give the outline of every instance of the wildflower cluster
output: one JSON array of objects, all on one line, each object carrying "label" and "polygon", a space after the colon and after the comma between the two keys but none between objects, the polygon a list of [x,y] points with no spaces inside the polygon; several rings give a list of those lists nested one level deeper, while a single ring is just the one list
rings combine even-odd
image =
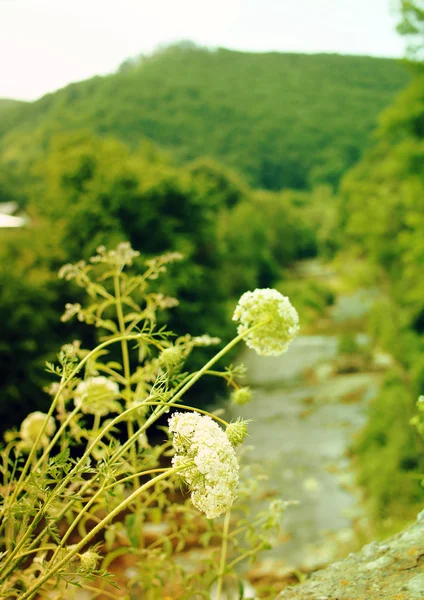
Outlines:
[{"label": "wildflower cluster", "polygon": [[299,320],[297,312],[287,297],[272,289],[257,289],[252,292],[247,292],[242,295],[238,303],[233,316],[233,320],[239,322],[238,333],[245,334],[246,345],[262,356],[278,355],[286,351],[289,344],[297,334],[299,329]]},{"label": "wildflower cluster", "polygon": [[74,400],[75,406],[79,408],[83,413],[104,416],[110,413],[119,413],[122,409],[120,404],[116,401],[120,394],[119,386],[116,382],[103,376],[96,376],[80,382],[75,389]]},{"label": "wildflower cluster", "polygon": [[169,420],[169,431],[174,434],[173,442],[176,453],[172,460],[172,464],[176,467],[187,466],[181,473],[181,477],[189,485],[193,504],[209,518],[216,518],[229,509],[232,505],[236,497],[239,477],[239,468],[234,449],[224,431],[208,416],[177,412]]},{"label": "wildflower cluster", "polygon": [[[239,490],[240,469],[237,454],[247,435],[248,422],[240,419],[230,423],[210,413],[182,404],[184,394],[205,374],[223,377],[232,388],[231,403],[242,405],[251,399],[251,390],[236,383],[244,371],[239,365],[219,371],[212,367],[241,339],[262,354],[282,353],[298,331],[298,315],[287,299],[274,290],[256,290],[243,295],[235,312],[240,334],[196,372],[185,372],[187,358],[195,349],[221,343],[219,339],[208,335],[178,337],[157,325],[157,312],[177,305],[176,299],[151,291],[149,286],[179,254],[171,253],[145,261],[145,272],[131,276],[125,270],[141,259],[138,252],[123,242],[113,251],[100,246],[92,260],[62,267],[59,275],[85,289],[89,298],[88,305],[67,303],[62,320],[77,319],[102,331],[101,342],[92,350],[84,349],[79,340],[61,347],[57,365],[48,364],[48,371],[59,378],[47,389],[53,399],[48,413],[31,412],[22,423],[19,431],[6,432],[0,487],[5,493],[0,509],[0,597],[27,600],[36,597],[70,597],[69,584],[109,598],[110,575],[105,568],[121,551],[137,559],[138,575],[125,582],[131,597],[148,597],[154,600],[177,595],[172,582],[188,590],[181,600],[188,600],[209,589],[214,580],[221,586],[227,551],[244,551],[230,562],[230,567],[268,544],[254,534],[244,515],[234,528],[238,535],[246,535],[242,543],[227,534]],[[187,574],[175,556],[202,529],[204,545],[211,539],[223,538],[220,561],[210,548],[209,569]],[[172,438],[161,445],[153,442],[148,429],[173,408],[178,409],[169,419],[168,428]],[[169,532],[148,543],[143,529],[153,523],[169,524]],[[173,501],[182,481],[188,486],[192,500]],[[224,525],[204,521],[225,514]],[[258,521],[263,529],[271,526],[263,514]]]},{"label": "wildflower cluster", "polygon": [[24,420],[21,425],[19,433],[22,441],[22,448],[30,449],[37,439],[40,433],[42,433],[39,443],[45,447],[48,443],[50,437],[54,434],[56,427],[54,419],[39,411],[32,412]]}]

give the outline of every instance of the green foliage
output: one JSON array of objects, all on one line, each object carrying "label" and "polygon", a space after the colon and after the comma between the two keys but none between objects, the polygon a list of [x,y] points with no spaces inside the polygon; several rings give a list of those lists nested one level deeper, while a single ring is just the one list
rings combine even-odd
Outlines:
[{"label": "green foliage", "polygon": [[[298,196],[292,193],[253,192],[237,175],[208,159],[199,159],[183,168],[174,166],[170,158],[147,144],[134,151],[118,140],[96,137],[86,131],[54,136],[44,156],[28,165],[28,179],[22,188],[27,212],[32,219],[28,229],[16,232],[7,231],[0,242],[0,275],[4,284],[0,293],[0,308],[16,314],[0,326],[3,352],[0,356],[2,377],[0,382],[2,426],[10,426],[21,419],[30,399],[34,397],[34,408],[41,408],[47,400],[40,392],[40,379],[34,380],[32,360],[38,365],[38,349],[45,358],[57,347],[58,318],[69,299],[69,287],[57,281],[56,274],[61,264],[91,256],[99,245],[115,244],[127,239],[147,256],[167,252],[179,252],[184,255],[184,262],[171,268],[172,276],[165,285],[167,293],[179,298],[179,307],[165,316],[173,330],[179,333],[189,330],[199,334],[213,330],[224,340],[233,332],[227,304],[247,289],[270,286],[282,269],[298,258],[315,252],[315,228],[305,220]],[[26,326],[25,333],[33,342],[17,360],[10,360],[20,348],[22,310],[37,316]],[[26,407],[14,414],[8,410],[10,400]],[[25,386],[15,385],[25,372]],[[203,396],[212,398],[209,391],[198,394],[201,404]],[[307,203],[308,195],[302,192],[302,202]]]},{"label": "green foliage", "polygon": [[422,52],[424,48],[424,5],[422,0],[398,0],[401,16],[401,21],[398,26],[399,33],[406,36],[408,40],[408,51],[411,58],[418,61],[422,60]]},{"label": "green foliage", "polygon": [[2,121],[6,122],[6,120],[10,115],[9,111],[21,107],[26,103],[23,101],[5,98],[0,98],[0,122]]},{"label": "green foliage", "polygon": [[0,326],[0,360],[1,382],[0,419],[3,424],[2,429],[16,425],[32,410],[43,409],[48,401],[42,389],[49,382],[44,370],[44,362],[53,358],[60,339],[65,339],[66,331],[59,323],[58,317],[63,309],[62,293],[63,287],[58,281],[56,273],[51,267],[52,260],[60,260],[64,257],[56,244],[55,235],[58,231],[39,221],[33,230],[9,231],[2,233],[2,242],[0,246],[0,305],[3,316]]},{"label": "green foliage", "polygon": [[[0,594],[2,598],[73,598],[75,589],[127,600],[135,596],[156,600],[174,596],[184,600],[208,598],[213,585],[220,600],[227,575],[238,580],[234,567],[244,560],[253,561],[261,550],[272,548],[286,504],[277,499],[256,514],[249,513],[253,493],[260,492],[260,484],[252,475],[252,466],[246,468],[239,486],[240,467],[234,446],[241,444],[247,432],[247,421],[228,423],[218,416],[184,404],[187,393],[204,374],[221,378],[237,390],[236,371],[217,364],[232,347],[265,324],[256,321],[197,371],[187,371],[187,357],[201,346],[217,344],[211,336],[178,336],[159,324],[158,313],[176,305],[176,300],[156,291],[154,285],[170,264],[181,258],[176,252],[144,260],[143,270],[132,273],[133,262],[140,266],[140,255],[127,243],[121,243],[112,251],[102,247],[90,260],[62,266],[60,277],[78,285],[85,293],[84,303],[68,304],[61,320],[75,319],[102,331],[102,342],[92,350],[85,349],[78,339],[61,347],[56,365],[48,364],[48,371],[59,378],[50,386],[51,404],[47,414],[34,411],[23,420],[18,431],[7,431],[1,455],[0,474],[2,497],[0,505]],[[161,430],[161,442],[150,446],[151,429],[162,415],[178,410]],[[113,578],[117,559],[127,561],[131,568],[118,570],[118,578]],[[118,360],[111,360],[111,347],[121,348]],[[201,554],[193,558],[189,552],[194,543]],[[178,490],[181,485],[192,495],[190,501]],[[275,341],[281,342],[279,331]]]},{"label": "green foliage", "polygon": [[324,316],[327,310],[334,302],[334,292],[328,286],[321,282],[315,281],[312,279],[294,279],[289,277],[286,279],[278,281],[275,285],[277,290],[293,299],[294,304],[298,307],[298,311],[302,316],[302,322],[304,325],[316,323],[317,319]]},{"label": "green foliage", "polygon": [[[18,160],[20,147],[25,154],[42,152],[53,133],[89,127],[101,135],[112,135],[136,147],[145,138],[173,151],[181,163],[207,155],[241,172],[252,186],[270,189],[293,188],[304,189],[316,184],[336,185],[344,171],[356,162],[367,146],[379,112],[391,103],[396,93],[406,85],[409,74],[394,60],[367,57],[265,53],[245,53],[221,49],[209,50],[185,44],[178,44],[130,61],[115,74],[70,85],[33,103],[16,107],[8,111],[8,119],[0,119],[0,134],[3,150]],[[22,147],[22,143],[29,132],[30,136]]]},{"label": "green foliage", "polygon": [[419,477],[424,473],[424,445],[412,428],[410,421],[415,412],[416,395],[409,387],[405,379],[395,372],[388,375],[377,398],[371,404],[367,424],[356,441],[354,450],[358,457],[356,463],[359,483],[365,491],[365,499],[370,511],[371,518],[379,533],[387,535],[415,517],[417,511],[421,509],[424,498],[424,490]]},{"label": "green foliage", "polygon": [[[381,117],[375,145],[343,180],[340,208],[341,221],[344,227],[344,248],[370,263],[385,297],[375,305],[370,315],[369,328],[374,343],[388,352],[396,359],[397,373],[389,377],[371,408],[368,423],[357,445],[359,480],[363,486],[378,526],[388,530],[392,518],[399,525],[404,519],[412,518],[424,496],[419,477],[423,467],[423,445],[411,427],[410,420],[414,416],[417,396],[423,393],[424,380],[422,355],[424,348],[424,288],[422,274],[424,259],[424,119],[424,77],[418,68],[410,85]],[[409,20],[408,11],[413,3],[403,2]]]},{"label": "green foliage", "polygon": [[407,90],[400,95],[394,106],[383,115],[377,137],[377,144],[358,166],[347,176],[343,183],[342,219],[346,224],[346,231],[349,242],[372,261],[380,265],[389,278],[396,299],[408,308],[410,322],[417,322],[417,331],[421,328],[419,324],[424,308],[424,288],[422,282],[421,271],[424,260],[423,223],[424,205],[424,179],[423,175],[424,147],[423,136],[424,76],[418,74]]}]

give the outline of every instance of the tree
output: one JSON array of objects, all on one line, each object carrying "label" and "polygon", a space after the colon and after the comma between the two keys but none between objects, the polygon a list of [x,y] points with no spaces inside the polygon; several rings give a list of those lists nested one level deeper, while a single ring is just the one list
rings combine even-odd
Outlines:
[{"label": "tree", "polygon": [[403,35],[405,35],[408,41],[408,53],[411,58],[416,61],[421,61],[424,57],[424,4],[423,0],[400,0],[400,5],[401,21],[398,26],[398,31]]}]

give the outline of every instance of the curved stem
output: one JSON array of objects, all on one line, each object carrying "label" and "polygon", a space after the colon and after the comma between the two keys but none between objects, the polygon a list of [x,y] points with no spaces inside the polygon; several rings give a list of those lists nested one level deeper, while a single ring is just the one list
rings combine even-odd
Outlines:
[{"label": "curved stem", "polygon": [[49,419],[57,405],[60,395],[68,383],[73,379],[92,356],[100,350],[114,343],[122,341],[124,339],[139,339],[142,334],[130,334],[132,335],[119,336],[105,341],[100,344],[93,350],[88,353],[72,371],[69,376],[63,379],[48,411],[45,422],[41,428],[28,456],[27,460],[21,473],[9,504],[12,505],[15,501],[20,490],[24,479],[32,462],[42,437],[43,436],[48,423]]},{"label": "curved stem", "polygon": [[91,598],[94,598],[101,594],[101,595],[111,599],[114,600],[117,598],[116,593],[112,593],[107,591],[103,589],[99,589],[84,583],[80,584],[82,589],[95,593],[95,596],[91,596]]},{"label": "curved stem", "polygon": [[101,486],[91,499],[87,502],[71,524],[69,526],[60,543],[56,548],[51,560],[54,561],[58,553],[63,547],[72,532],[78,524],[83,516],[87,513],[89,509],[102,494],[104,492],[124,482],[138,477],[155,473],[161,473],[168,472],[170,468],[162,468],[160,469],[153,469],[146,471],[115,481],[111,484]]},{"label": "curved stem", "polygon": [[55,550],[51,559],[51,562],[54,562],[58,554],[65,544],[72,532],[78,524],[82,518],[88,511],[97,499],[103,492],[106,486],[104,485],[99,488],[99,489],[85,505],[77,515],[73,521],[69,526]]},{"label": "curved stem", "polygon": [[255,554],[261,550],[265,545],[265,543],[264,542],[260,542],[256,547],[238,557],[228,564],[228,569],[231,569],[237,564],[246,558]]},{"label": "curved stem", "polygon": [[237,336],[232,340],[220,351],[213,357],[198,371],[194,373],[187,382],[163,407],[158,410],[155,410],[146,421],[121,447],[114,456],[115,460],[124,454],[128,447],[132,445],[139,435],[145,431],[171,406],[175,404],[177,400],[181,398],[202,376],[206,372],[219,360],[240,341],[250,333],[265,324],[261,322],[261,323],[245,331],[244,333]]},{"label": "curved stem", "polygon": [[34,470],[37,470],[47,457],[48,457],[51,450],[54,446],[63,432],[76,414],[80,410],[80,406],[74,408],[72,412],[68,414],[68,416],[54,436],[40,458],[35,465]]},{"label": "curved stem", "polygon": [[110,513],[99,523],[62,559],[55,565],[43,576],[26,592],[21,596],[21,600],[28,600],[54,575],[63,567],[68,563],[70,559],[74,556],[98,533],[107,525],[122,511],[136,499],[140,494],[153,485],[170,475],[187,468],[187,464],[182,466],[170,468],[167,472],[162,473],[145,484],[135,491]]}]

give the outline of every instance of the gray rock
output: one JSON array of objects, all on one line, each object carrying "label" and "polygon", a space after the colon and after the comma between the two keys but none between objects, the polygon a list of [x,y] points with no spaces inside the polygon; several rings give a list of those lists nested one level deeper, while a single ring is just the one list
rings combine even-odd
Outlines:
[{"label": "gray rock", "polygon": [[335,563],[324,569],[313,574],[309,580],[296,586],[288,588],[279,594],[276,600],[336,600],[419,600],[424,598],[424,520],[421,513],[414,524],[404,531],[381,543],[374,542],[366,546],[358,553],[349,555],[345,560]]}]

